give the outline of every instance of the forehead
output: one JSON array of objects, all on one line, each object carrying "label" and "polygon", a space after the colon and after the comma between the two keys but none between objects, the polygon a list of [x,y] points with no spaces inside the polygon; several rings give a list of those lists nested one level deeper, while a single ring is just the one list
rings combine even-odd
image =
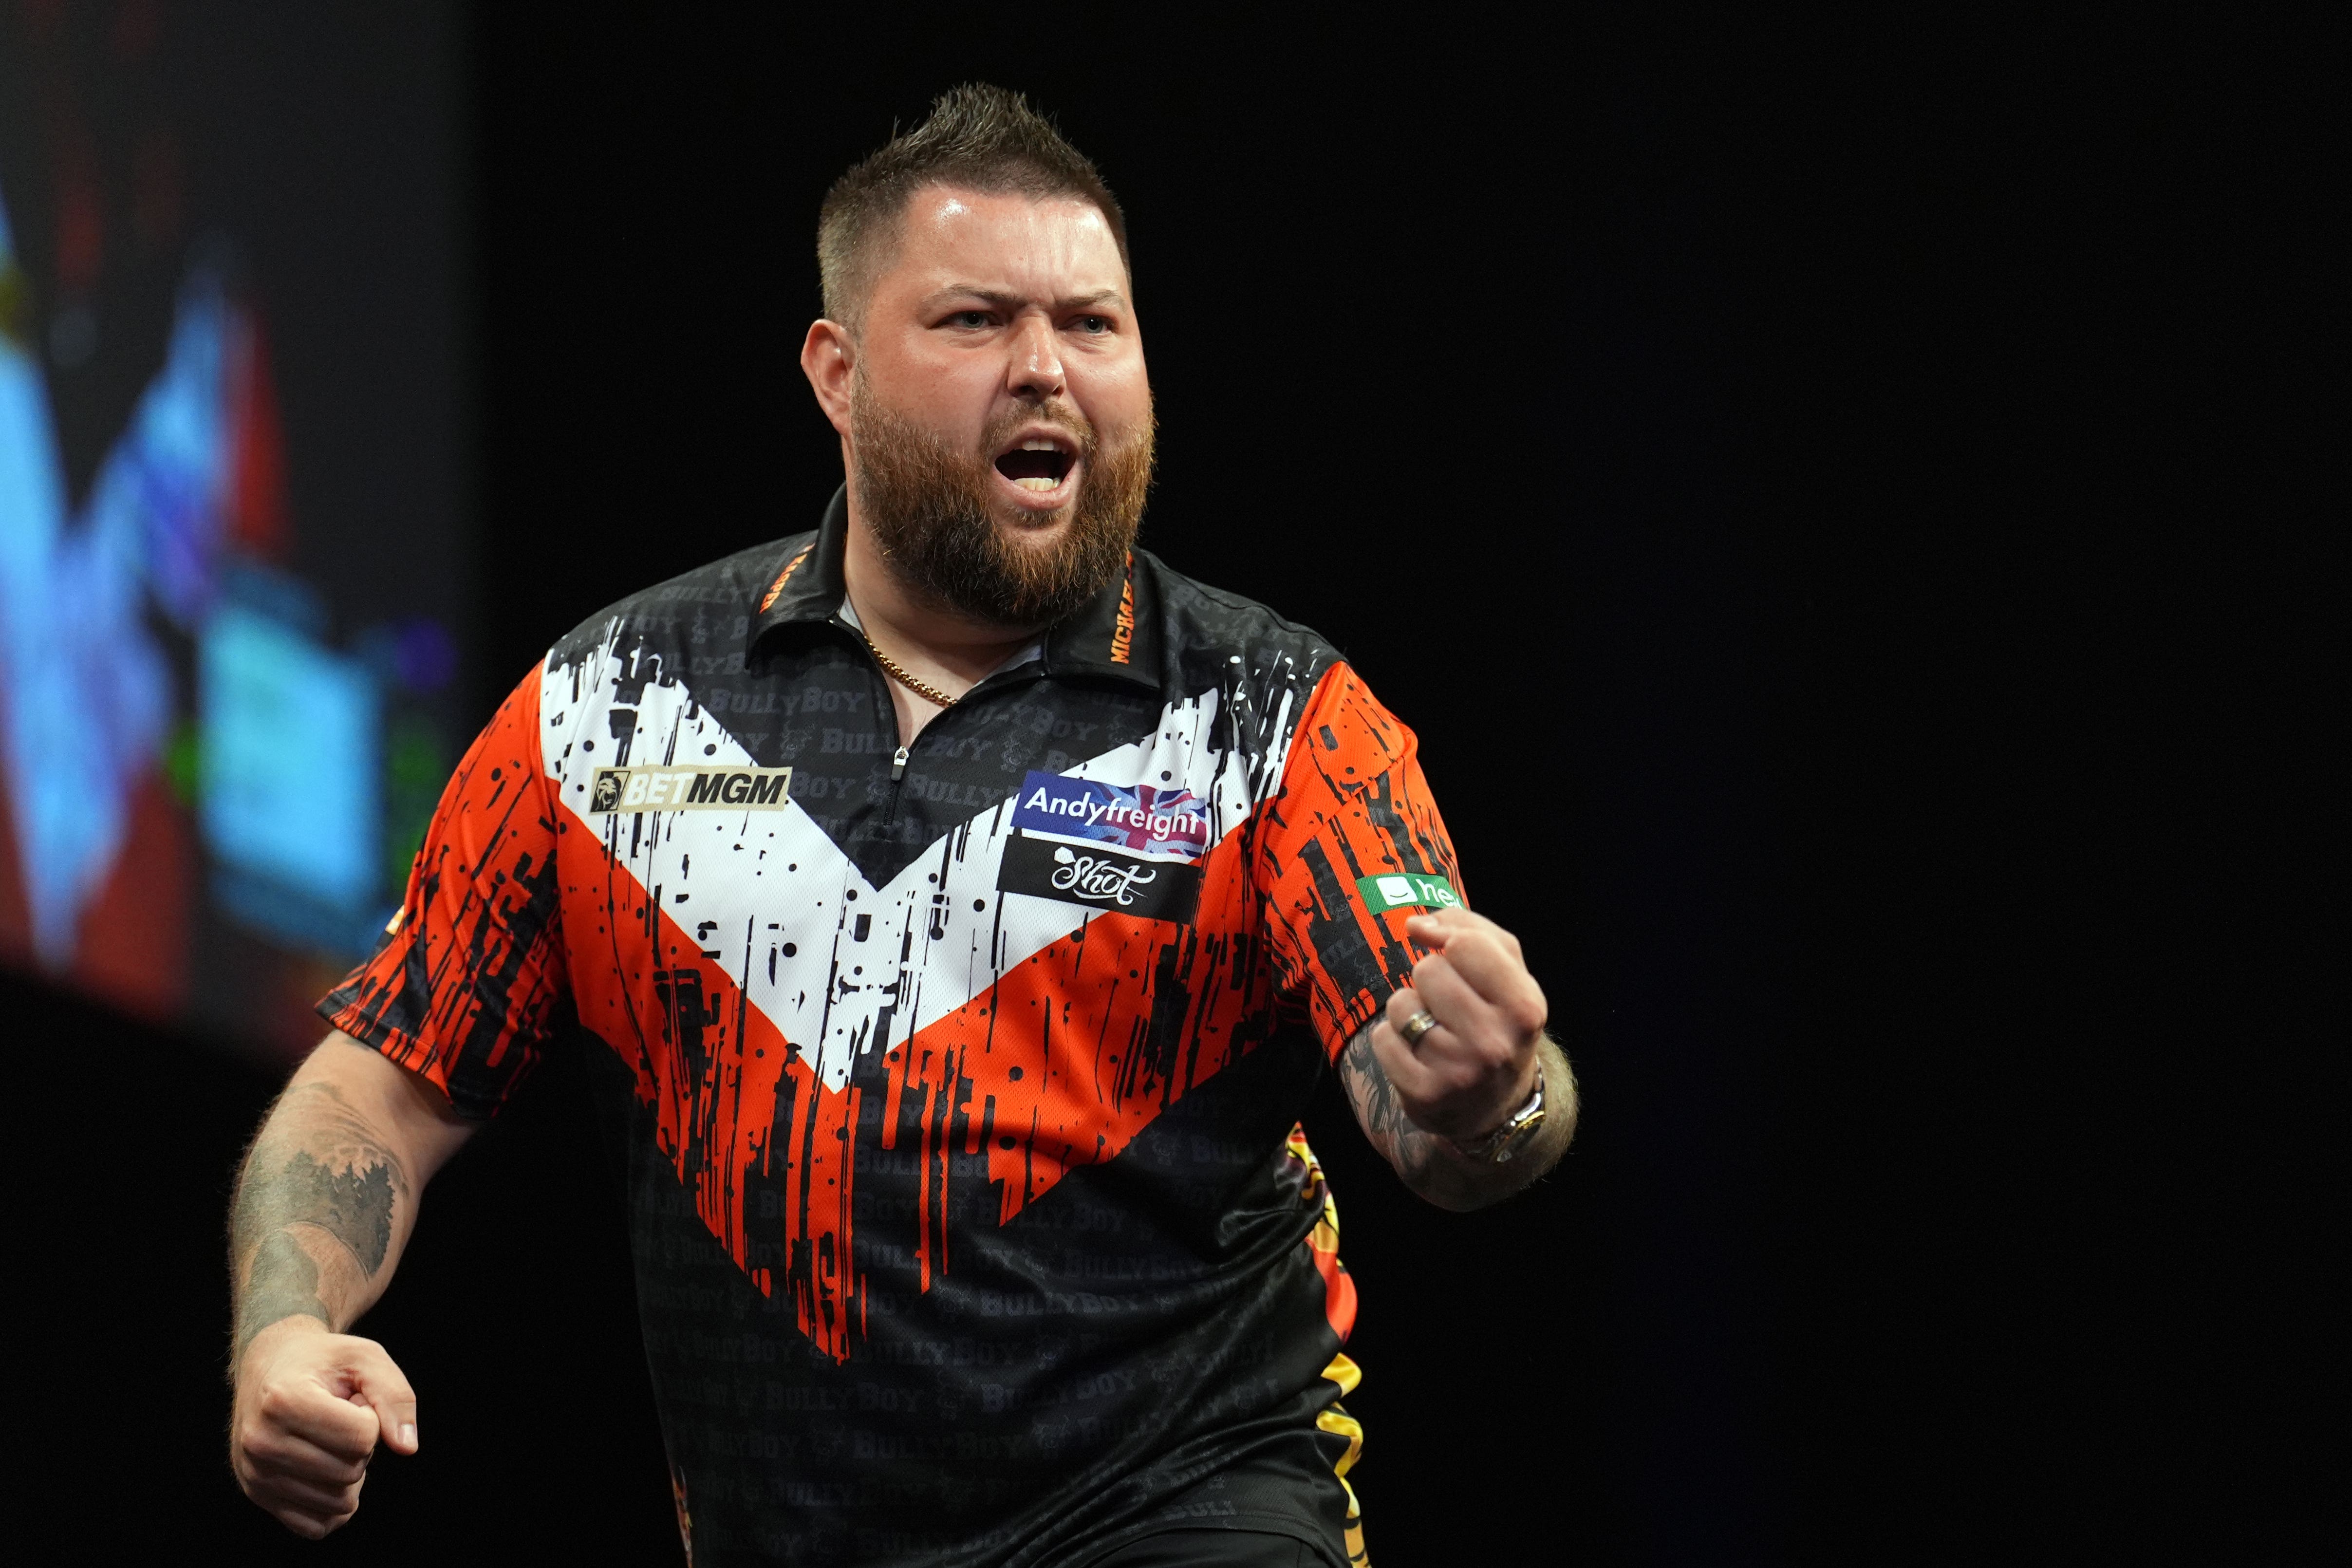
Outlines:
[{"label": "forehead", "polygon": [[1034,198],[1016,193],[987,193],[935,185],[915,191],[903,213],[896,254],[877,281],[880,289],[927,292],[961,283],[1055,299],[1110,289],[1125,291],[1127,278],[1115,238],[1100,209],[1083,199],[1063,196]]}]

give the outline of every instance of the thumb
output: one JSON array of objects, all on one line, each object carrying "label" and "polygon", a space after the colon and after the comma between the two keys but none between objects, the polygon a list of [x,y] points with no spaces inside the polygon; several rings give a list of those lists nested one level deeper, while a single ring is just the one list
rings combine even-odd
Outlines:
[{"label": "thumb", "polygon": [[1422,911],[1410,916],[1405,923],[1408,939],[1425,948],[1442,952],[1451,938],[1470,926],[1465,910],[1440,910]]},{"label": "thumb", "polygon": [[377,1416],[383,1444],[396,1453],[409,1456],[419,1449],[416,1395],[404,1375],[381,1346],[370,1342],[362,1342],[346,1367],[353,1385],[349,1399],[370,1407]]}]

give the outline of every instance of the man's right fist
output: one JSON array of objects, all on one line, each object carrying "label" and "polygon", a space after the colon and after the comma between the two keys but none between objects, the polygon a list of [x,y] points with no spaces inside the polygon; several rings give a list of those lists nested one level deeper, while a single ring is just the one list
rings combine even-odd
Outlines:
[{"label": "man's right fist", "polygon": [[413,1454],[418,1448],[415,1394],[404,1376],[380,1345],[363,1338],[334,1334],[315,1318],[296,1315],[271,1324],[254,1336],[238,1364],[230,1436],[232,1468],[246,1495],[298,1535],[319,1540],[348,1521],[355,1511],[369,1462],[379,1438],[396,1454]]}]

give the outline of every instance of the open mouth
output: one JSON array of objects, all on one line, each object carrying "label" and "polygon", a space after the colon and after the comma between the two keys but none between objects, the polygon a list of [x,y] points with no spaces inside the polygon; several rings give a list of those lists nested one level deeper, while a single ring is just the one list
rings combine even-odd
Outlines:
[{"label": "open mouth", "polygon": [[1043,493],[1058,489],[1075,463],[1074,455],[1064,443],[1051,437],[1029,437],[995,458],[994,468],[1015,485],[1026,490]]}]

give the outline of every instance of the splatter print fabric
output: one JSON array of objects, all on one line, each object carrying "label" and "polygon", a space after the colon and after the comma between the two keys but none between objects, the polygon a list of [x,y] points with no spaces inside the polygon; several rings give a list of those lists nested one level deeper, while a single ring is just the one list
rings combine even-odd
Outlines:
[{"label": "splatter print fabric", "polygon": [[645,1337],[692,1560],[1024,1565],[1075,1559],[1150,1529],[1210,1523],[1295,1536],[1339,1563],[1363,1554],[1348,1471],[1363,1435],[1337,1402],[1359,1373],[1342,1352],[1356,1299],[1337,1251],[1337,1210],[1296,1121],[1318,1075],[1409,975],[1408,915],[1363,888],[1461,884],[1408,731],[1316,634],[1177,574],[1141,550],[1094,603],[933,721],[902,755],[886,680],[842,610],[843,500],[818,529],[657,585],[585,622],[517,687],[457,770],[382,949],[320,1005],[332,1023],[440,1086],[467,1116],[493,1116],[550,1051],[587,1052],[625,1137]]}]

